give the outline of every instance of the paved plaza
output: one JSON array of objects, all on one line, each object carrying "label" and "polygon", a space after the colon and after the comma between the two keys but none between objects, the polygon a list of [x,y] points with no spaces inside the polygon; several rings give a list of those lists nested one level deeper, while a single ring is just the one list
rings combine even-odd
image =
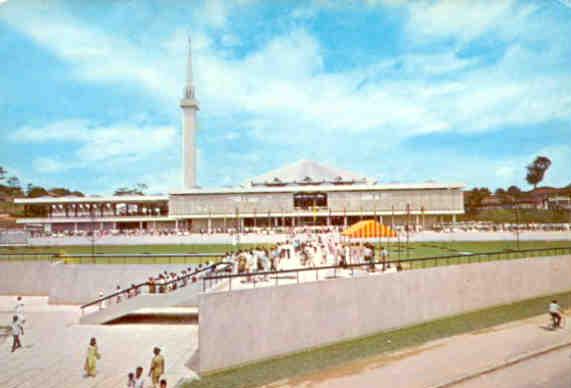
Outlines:
[{"label": "paved plaza", "polygon": [[[11,337],[0,337],[0,364],[3,372],[0,376],[0,388],[53,387],[85,387],[125,387],[128,373],[135,370],[136,366],[142,366],[146,375],[152,356],[153,346],[160,346],[166,360],[166,377],[170,387],[174,387],[178,379],[191,377],[194,373],[185,366],[196,349],[198,329],[197,325],[154,325],[142,324],[101,326],[81,325],[77,323],[80,315],[79,306],[52,306],[47,304],[47,297],[25,297],[25,334],[22,339],[23,348],[14,353],[10,353],[12,341]],[[97,365],[97,378],[83,378],[83,367],[89,339],[95,336],[102,356]],[[0,296],[0,327],[9,325],[15,304],[15,297]]]}]

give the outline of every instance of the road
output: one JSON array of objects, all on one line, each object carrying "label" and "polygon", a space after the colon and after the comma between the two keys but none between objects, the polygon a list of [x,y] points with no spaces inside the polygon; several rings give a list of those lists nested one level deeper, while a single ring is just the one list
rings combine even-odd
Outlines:
[{"label": "road", "polygon": [[455,386],[455,388],[520,388],[567,388],[571,387],[571,347],[567,347],[526,361],[512,366],[480,377]]}]

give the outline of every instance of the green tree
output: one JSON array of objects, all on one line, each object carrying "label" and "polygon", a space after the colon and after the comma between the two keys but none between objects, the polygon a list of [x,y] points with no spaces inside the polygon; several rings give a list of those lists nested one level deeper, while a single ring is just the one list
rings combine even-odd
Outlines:
[{"label": "green tree", "polygon": [[508,188],[507,193],[511,196],[515,198],[517,198],[521,196],[522,194],[522,190],[517,186],[513,185]]},{"label": "green tree", "polygon": [[5,179],[7,172],[7,171],[4,167],[0,166],[0,182],[1,182]]},{"label": "green tree", "polygon": [[467,213],[475,213],[481,205],[482,200],[487,197],[491,195],[491,191],[485,187],[480,188],[475,188],[465,193],[465,206]]},{"label": "green tree", "polygon": [[527,172],[526,179],[529,184],[534,186],[534,189],[536,189],[538,184],[542,181],[546,172],[551,165],[551,160],[544,156],[538,156],[532,163],[527,166]]},{"label": "green tree", "polygon": [[115,190],[114,194],[115,196],[136,195],[145,195],[144,191],[149,187],[145,184],[141,183],[137,183],[133,188],[123,187],[121,187]]},{"label": "green tree", "polygon": [[83,198],[84,194],[78,191],[72,191],[66,188],[53,188],[49,190],[49,193],[57,197],[68,196],[79,196]]},{"label": "green tree", "polygon": [[44,188],[40,186],[35,186],[31,184],[28,184],[26,191],[27,197],[30,198],[35,198],[49,195],[48,191]]}]

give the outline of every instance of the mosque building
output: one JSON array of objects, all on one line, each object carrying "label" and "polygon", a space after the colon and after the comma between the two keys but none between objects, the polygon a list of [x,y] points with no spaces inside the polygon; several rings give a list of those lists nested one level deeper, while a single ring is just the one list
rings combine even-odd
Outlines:
[{"label": "mosque building", "polygon": [[196,141],[198,102],[192,76],[192,58],[189,50],[186,74],[186,84],[180,104],[182,115],[183,188],[163,196],[111,196],[16,198],[15,203],[24,205],[25,217],[16,220],[28,228],[56,233],[69,232],[90,232],[96,230],[119,231],[137,229],[149,231],[166,230],[188,231],[192,232],[304,226],[347,226],[365,218],[374,218],[382,223],[392,225],[421,225],[425,227],[442,222],[455,222],[457,214],[464,214],[463,185],[430,182],[413,184],[383,184],[360,174],[328,166],[309,160],[302,160],[253,178],[239,186],[231,188],[201,188],[197,185],[196,162]]}]

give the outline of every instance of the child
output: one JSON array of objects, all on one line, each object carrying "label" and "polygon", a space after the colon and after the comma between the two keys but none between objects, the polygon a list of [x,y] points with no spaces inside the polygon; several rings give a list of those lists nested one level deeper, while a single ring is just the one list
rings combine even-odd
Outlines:
[{"label": "child", "polygon": [[136,370],[134,382],[135,382],[134,387],[137,388],[144,388],[143,368],[140,366],[136,368]]},{"label": "child", "polygon": [[163,378],[160,382],[160,384],[159,388],[167,388],[167,381],[164,379]]},{"label": "child", "polygon": [[130,388],[134,388],[136,387],[135,382],[136,384],[134,377],[134,373],[130,372],[129,374],[128,372],[128,380],[127,387]]}]

